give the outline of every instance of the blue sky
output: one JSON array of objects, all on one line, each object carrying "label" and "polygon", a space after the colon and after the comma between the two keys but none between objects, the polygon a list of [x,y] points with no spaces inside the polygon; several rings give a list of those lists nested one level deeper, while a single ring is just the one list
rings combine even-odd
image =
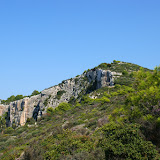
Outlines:
[{"label": "blue sky", "polygon": [[114,59],[134,63],[151,69],[160,64],[160,1],[158,0],[100,0],[44,0],[0,0],[0,69],[1,73],[0,84],[0,98],[5,99],[12,95],[22,94],[27,95],[31,94],[35,89],[40,91],[44,89],[57,84],[61,82],[62,80],[70,78],[82,73],[85,70],[96,66],[103,62],[111,63]]}]

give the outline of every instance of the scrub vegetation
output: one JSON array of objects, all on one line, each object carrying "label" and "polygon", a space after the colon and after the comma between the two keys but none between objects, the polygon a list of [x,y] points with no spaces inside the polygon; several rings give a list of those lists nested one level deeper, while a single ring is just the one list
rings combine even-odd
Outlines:
[{"label": "scrub vegetation", "polygon": [[[36,123],[33,119],[28,119],[26,124],[22,127],[14,128],[5,126],[5,119],[7,115],[0,117],[0,159],[5,160],[9,160],[19,158],[30,160],[76,160],[122,160],[126,159],[131,160],[156,160],[160,159],[160,76],[160,67],[157,67],[153,70],[146,69],[133,64],[117,61],[115,61],[109,65],[104,63],[98,66],[98,68],[114,70],[115,65],[116,67],[116,71],[123,73],[115,82],[115,87],[103,87],[88,94],[84,94],[76,99],[72,97],[69,103],[61,103],[56,109],[48,108],[47,113],[40,118]],[[57,96],[60,96],[64,93],[58,93]],[[118,66],[119,66],[119,70],[117,71]]]}]

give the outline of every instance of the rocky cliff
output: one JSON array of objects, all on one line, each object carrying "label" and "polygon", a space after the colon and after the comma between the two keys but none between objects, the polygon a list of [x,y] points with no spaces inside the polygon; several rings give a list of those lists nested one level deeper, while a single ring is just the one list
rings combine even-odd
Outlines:
[{"label": "rocky cliff", "polygon": [[9,121],[8,122],[8,126],[12,126],[13,122],[14,123],[18,126],[18,125],[22,125],[22,126],[26,123],[27,119],[32,117],[36,119],[46,113],[46,111],[48,107],[52,107],[54,108],[58,106],[61,102],[68,102],[72,96],[76,98],[77,98],[79,94],[83,91],[84,92],[89,93],[96,89],[107,86],[113,86],[114,84],[114,79],[119,76],[123,74],[121,73],[112,72],[108,70],[97,69],[93,69],[88,71],[83,73],[83,74],[70,79],[66,80],[61,83],[57,85],[44,90],[38,95],[30,97],[27,97],[23,99],[17,101],[11,102],[7,108],[8,108],[8,116]]},{"label": "rocky cliff", "polygon": [[1,116],[6,112],[8,111],[8,107],[10,106],[6,105],[0,104],[0,116]]}]

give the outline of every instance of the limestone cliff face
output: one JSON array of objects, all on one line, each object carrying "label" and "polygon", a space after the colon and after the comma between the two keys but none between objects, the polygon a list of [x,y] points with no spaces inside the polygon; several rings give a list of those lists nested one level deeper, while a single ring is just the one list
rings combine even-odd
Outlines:
[{"label": "limestone cliff face", "polygon": [[27,97],[23,99],[12,102],[9,105],[9,115],[8,113],[10,121],[8,125],[11,126],[14,122],[17,125],[22,125],[22,127],[25,123],[27,119],[27,118],[31,118],[33,115],[35,109],[36,109],[41,97],[40,95],[35,95],[37,96],[33,96],[29,98],[30,97]]},{"label": "limestone cliff face", "polygon": [[52,107],[54,108],[58,106],[61,102],[68,102],[73,95],[76,99],[80,93],[85,90],[87,91],[88,86],[94,84],[95,88],[96,89],[107,86],[113,86],[114,84],[114,78],[121,75],[121,73],[112,72],[108,70],[97,69],[93,69],[81,75],[71,79],[66,80],[61,83],[57,85],[44,90],[38,95],[30,97],[27,97],[23,99],[16,101],[10,103],[8,109],[9,114],[8,115],[10,120],[8,125],[11,126],[14,122],[18,127],[18,125],[22,125],[23,126],[26,122],[28,117],[29,118],[34,117],[34,119],[36,119],[42,115],[45,114],[48,107]]},{"label": "limestone cliff face", "polygon": [[108,70],[105,70],[97,69],[95,70],[91,70],[86,73],[86,75],[90,83],[92,82],[96,82],[96,89],[98,89],[102,87],[109,86],[113,86],[114,84],[114,78],[116,78],[118,76],[122,75],[122,73],[112,72]]},{"label": "limestone cliff face", "polygon": [[4,113],[8,111],[8,105],[4,105],[0,104],[0,115],[1,117]]}]

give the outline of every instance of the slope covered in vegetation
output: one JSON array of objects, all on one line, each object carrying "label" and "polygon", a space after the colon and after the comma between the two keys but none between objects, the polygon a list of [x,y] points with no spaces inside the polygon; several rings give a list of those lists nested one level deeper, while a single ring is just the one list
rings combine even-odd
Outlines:
[{"label": "slope covered in vegetation", "polygon": [[72,97],[68,103],[61,103],[56,109],[48,108],[47,113],[35,123],[34,119],[28,119],[28,120],[25,126],[17,128],[13,127],[5,128],[4,117],[1,118],[0,150],[0,158],[5,160],[19,158],[24,159],[39,160],[43,159],[68,160],[74,159],[81,160],[86,160],[90,159],[95,160],[133,159],[146,160],[155,159],[160,159],[160,77],[160,71],[158,67],[153,71],[148,70],[132,64],[114,61],[114,64],[101,64],[98,68],[108,69],[107,66],[111,69],[120,67],[119,72],[121,71],[123,75],[115,80],[115,87],[106,87],[95,90],[89,94],[81,94],[76,100]]}]

